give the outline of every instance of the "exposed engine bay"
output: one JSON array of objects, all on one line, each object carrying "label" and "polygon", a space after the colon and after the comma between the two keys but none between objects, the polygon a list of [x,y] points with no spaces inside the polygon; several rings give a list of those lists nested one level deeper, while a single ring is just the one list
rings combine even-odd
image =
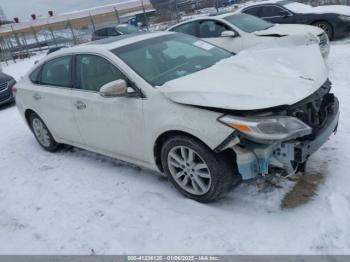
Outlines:
[{"label": "exposed engine bay", "polygon": [[252,111],[240,112],[240,116],[245,117],[284,116],[291,116],[300,120],[311,128],[309,134],[300,136],[289,140],[273,141],[253,140],[240,132],[235,131],[232,135],[230,142],[220,149],[232,148],[236,155],[236,163],[243,180],[247,180],[262,176],[269,174],[277,173],[283,176],[287,176],[295,173],[299,171],[304,171],[305,164],[311,154],[320,148],[328,139],[330,135],[336,131],[339,117],[339,103],[336,97],[330,92],[331,84],[328,79],[326,83],[313,94],[305,99],[291,106],[285,106],[257,111]]}]

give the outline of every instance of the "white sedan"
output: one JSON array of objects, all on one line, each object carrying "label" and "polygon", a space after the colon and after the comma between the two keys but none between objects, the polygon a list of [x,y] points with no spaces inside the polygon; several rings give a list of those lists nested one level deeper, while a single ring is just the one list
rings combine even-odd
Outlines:
[{"label": "white sedan", "polygon": [[284,24],[274,24],[253,16],[246,14],[240,14],[227,13],[211,16],[203,16],[177,24],[169,28],[168,31],[179,32],[195,36],[225,49],[230,52],[237,53],[245,49],[262,44],[284,45],[287,41],[279,41],[288,36],[290,37],[293,44],[293,37],[304,37],[306,42],[315,40],[319,42],[320,51],[325,59],[328,57],[330,49],[328,36],[321,28],[308,25]]},{"label": "white sedan", "polygon": [[[12,90],[16,95],[16,104],[23,118],[30,128],[38,142],[45,150],[56,151],[60,144],[68,144],[120,159],[144,167],[166,173],[177,189],[189,198],[204,202],[216,200],[237,181],[253,179],[275,171],[287,175],[303,169],[309,156],[323,144],[336,129],[338,121],[338,100],[330,91],[330,83],[327,79],[327,71],[317,45],[298,47],[297,54],[280,54],[281,50],[257,50],[235,55],[192,36],[168,32],[133,35],[110,38],[54,52],[38,63]],[[277,56],[285,58],[275,61],[270,57]]]}]

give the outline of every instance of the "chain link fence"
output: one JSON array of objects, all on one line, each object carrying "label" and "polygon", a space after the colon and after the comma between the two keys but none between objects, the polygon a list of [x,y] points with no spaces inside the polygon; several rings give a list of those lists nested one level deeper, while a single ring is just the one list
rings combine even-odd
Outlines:
[{"label": "chain link fence", "polygon": [[46,52],[53,48],[68,47],[88,42],[92,40],[92,33],[96,30],[107,27],[112,27],[122,23],[128,23],[131,18],[137,18],[140,28],[147,28],[148,21],[148,17],[155,11],[148,0],[142,0],[138,1],[132,1],[137,4],[127,6],[119,10],[117,7],[123,4],[112,5],[89,10],[82,10],[77,12],[73,12],[65,15],[52,15],[46,18],[42,18],[34,19],[25,23],[14,23],[0,26],[0,61],[7,63],[10,59],[15,62],[19,59],[23,59],[34,55],[41,52]]}]

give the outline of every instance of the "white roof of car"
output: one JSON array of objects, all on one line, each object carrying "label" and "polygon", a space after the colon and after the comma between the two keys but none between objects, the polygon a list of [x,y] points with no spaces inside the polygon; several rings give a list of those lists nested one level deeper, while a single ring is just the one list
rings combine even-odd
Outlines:
[{"label": "white roof of car", "polygon": [[165,35],[174,34],[173,32],[158,32],[150,33],[142,33],[130,34],[107,38],[87,43],[87,44],[78,45],[70,48],[65,48],[60,50],[53,53],[52,52],[53,56],[72,53],[78,53],[78,52],[102,49],[105,50],[110,50],[124,46],[141,41],[161,36]]},{"label": "white roof of car", "polygon": [[254,1],[249,1],[238,5],[237,11],[239,12],[243,9],[248,7],[257,6],[255,5],[270,4],[276,4],[280,2],[282,2],[285,0],[258,0]]},{"label": "white roof of car", "polygon": [[265,4],[275,4],[279,2],[282,2],[282,0],[259,0],[255,1],[249,1],[238,6],[241,8],[245,7],[258,5]]},{"label": "white roof of car", "polygon": [[196,17],[184,20],[174,25],[169,27],[167,30],[170,30],[180,25],[185,24],[189,22],[205,20],[209,19],[213,20],[218,19],[222,19],[229,16],[236,14],[240,14],[241,13],[236,13],[236,11],[231,11],[233,12],[226,12],[221,14],[203,15]]},{"label": "white roof of car", "polygon": [[207,19],[223,19],[226,17],[236,14],[240,14],[242,9],[252,6],[264,4],[273,4],[278,3],[284,1],[282,0],[258,0],[254,1],[250,1],[242,4],[236,5],[237,9],[230,11],[222,13],[214,13],[207,15],[200,15],[196,17],[187,19],[180,22],[168,28],[170,29],[178,26],[179,25],[187,23],[193,21],[197,21]]}]

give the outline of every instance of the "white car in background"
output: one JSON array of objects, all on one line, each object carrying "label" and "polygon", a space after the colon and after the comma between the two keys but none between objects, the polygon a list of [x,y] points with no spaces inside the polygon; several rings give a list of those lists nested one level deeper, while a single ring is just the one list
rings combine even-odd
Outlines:
[{"label": "white car in background", "polygon": [[61,143],[75,146],[127,161],[140,166],[166,173],[177,189],[189,198],[204,202],[216,200],[238,180],[249,180],[277,172],[282,175],[287,175],[303,169],[308,158],[323,145],[337,128],[339,115],[338,100],[330,91],[331,85],[328,79],[327,70],[316,44],[308,46],[298,46],[295,55],[283,49],[256,50],[234,55],[213,45],[191,36],[169,32],[159,32],[139,35],[128,35],[96,41],[89,44],[59,50],[45,57],[16,86],[16,104],[23,118],[32,131],[39,144],[48,151],[55,151]]},{"label": "white car in background", "polygon": [[[237,53],[245,49],[263,44],[270,45],[284,45],[289,41],[292,46],[295,37],[299,38],[298,43],[300,43],[300,38],[305,38],[303,43],[307,44],[314,41],[318,41],[321,53],[325,59],[328,57],[330,49],[328,36],[322,29],[314,26],[307,25],[285,24],[274,24],[253,16],[246,14],[225,13],[211,16],[203,16],[186,21],[175,25],[169,28],[168,31],[179,32],[195,36],[225,49],[230,52]],[[279,41],[283,38],[288,38],[288,41]]]}]

